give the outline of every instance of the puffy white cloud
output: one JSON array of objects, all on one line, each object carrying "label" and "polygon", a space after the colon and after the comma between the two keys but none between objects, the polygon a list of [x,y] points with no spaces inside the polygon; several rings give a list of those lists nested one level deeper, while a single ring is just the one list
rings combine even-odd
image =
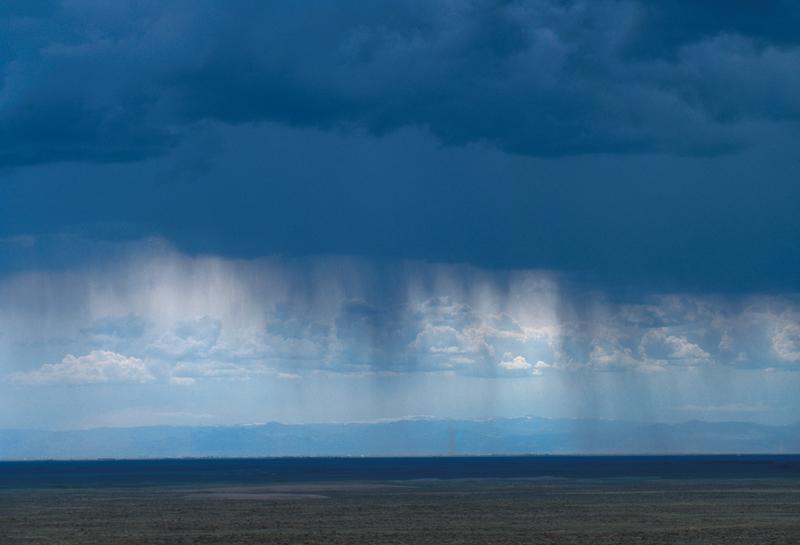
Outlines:
[{"label": "puffy white cloud", "polygon": [[635,370],[647,372],[660,371],[664,369],[664,363],[643,358],[630,347],[621,345],[617,340],[608,340],[604,341],[596,339],[592,343],[586,367],[593,370],[602,371],[612,371]]},{"label": "puffy white cloud", "polygon": [[740,312],[727,314],[716,321],[715,326],[720,332],[718,350],[714,355],[715,359],[731,365],[746,367],[791,367],[800,361],[800,303],[792,298],[772,296],[750,299]]},{"label": "puffy white cloud", "polygon": [[35,385],[56,384],[86,384],[109,383],[146,383],[154,381],[156,377],[151,366],[146,362],[138,358],[125,356],[113,352],[101,350],[95,350],[86,355],[78,357],[71,355],[65,356],[60,363],[46,364],[33,371],[17,373],[13,375],[13,380],[18,383]]},{"label": "puffy white cloud", "polygon": [[711,355],[696,344],[690,341],[684,336],[670,333],[668,328],[659,328],[645,332],[640,342],[640,353],[646,358],[680,361],[689,364],[701,362],[707,362],[711,360]]},{"label": "puffy white cloud", "polygon": [[772,337],[772,344],[775,352],[781,360],[793,363],[800,363],[800,316],[795,316],[794,319],[783,319],[776,325]]},{"label": "puffy white cloud", "polygon": [[413,334],[413,341],[408,345],[409,357],[430,368],[454,369],[467,374],[494,376],[498,370],[509,371],[522,368],[504,356],[498,365],[500,354],[516,353],[525,361],[530,358],[538,362],[553,357],[558,328],[552,319],[538,320],[526,323],[527,314],[537,314],[533,305],[525,306],[516,318],[502,308],[492,307],[484,310],[468,304],[456,302],[453,297],[432,297],[414,306],[413,317],[408,324]]},{"label": "puffy white cloud", "polygon": [[522,356],[518,356],[511,358],[511,353],[506,353],[505,357],[510,358],[510,361],[508,360],[501,361],[498,365],[503,368],[509,370],[528,370],[533,366]]},{"label": "puffy white cloud", "polygon": [[498,366],[502,369],[509,372],[519,374],[538,375],[542,375],[542,370],[552,366],[541,360],[534,363],[529,363],[524,356],[519,355],[515,356],[512,353],[508,352],[503,355],[503,360],[498,363]]}]

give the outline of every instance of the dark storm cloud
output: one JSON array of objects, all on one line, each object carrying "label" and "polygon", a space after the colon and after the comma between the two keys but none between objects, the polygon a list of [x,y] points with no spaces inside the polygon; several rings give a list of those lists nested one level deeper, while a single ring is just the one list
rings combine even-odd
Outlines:
[{"label": "dark storm cloud", "polygon": [[[51,165],[15,170],[0,182],[0,269],[57,268],[120,258],[112,241],[119,240],[162,236],[186,252],[250,258],[267,255],[302,256],[328,254],[471,263],[490,268],[539,268],[587,273],[597,280],[655,290],[730,291],[798,289],[800,280],[800,200],[792,138],[740,154],[712,158],[638,157],[591,157],[542,160],[507,155],[477,147],[441,148],[428,136],[405,130],[383,138],[267,126],[218,130],[219,150],[205,173],[172,179],[173,156],[131,164]],[[209,146],[193,147],[188,140],[177,151],[188,160],[195,154],[206,157]]]},{"label": "dark storm cloud", "polygon": [[711,35],[734,34],[750,37],[761,45],[792,46],[800,42],[797,30],[800,20],[800,5],[792,0],[771,0],[767,2],[755,2],[748,0],[712,0],[701,2],[690,0],[674,0],[657,2],[643,2],[638,5],[641,13],[627,48],[628,53],[651,57],[656,56],[670,56],[682,45],[703,40]]},{"label": "dark storm cloud", "polygon": [[[0,8],[0,23],[7,47],[0,49],[0,168],[0,271],[63,267],[111,258],[115,241],[161,237],[189,254],[217,254],[230,257],[344,255],[471,263],[490,268],[541,268],[589,275],[589,280],[668,291],[796,290],[800,285],[800,189],[795,180],[800,99],[800,38],[794,33],[797,3],[769,2],[758,17],[751,2],[589,2],[542,0],[507,2],[99,2],[76,0],[66,2],[4,2]],[[367,338],[377,323],[394,323],[396,316],[357,316],[352,335]]]},{"label": "dark storm cloud", "polygon": [[714,154],[742,147],[759,138],[759,127],[776,122],[795,122],[800,114],[797,35],[798,9],[792,2],[593,2],[542,0],[519,1],[429,2],[99,2],[75,0],[58,3],[6,3],[0,13],[8,47],[0,59],[3,65],[0,124],[0,163],[8,166],[63,161],[130,161],[161,154],[208,121],[232,124],[270,122],[309,128],[362,128],[376,135],[409,126],[425,129],[450,146],[482,141],[507,152],[537,156],[556,156],[589,153],[660,152],[682,154]]}]

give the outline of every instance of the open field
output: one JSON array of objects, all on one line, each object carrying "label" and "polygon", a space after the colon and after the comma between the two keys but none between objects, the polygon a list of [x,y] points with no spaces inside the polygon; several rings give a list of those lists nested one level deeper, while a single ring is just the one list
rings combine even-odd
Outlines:
[{"label": "open field", "polygon": [[0,542],[4,545],[26,545],[319,544],[476,544],[499,543],[578,544],[795,544],[800,542],[800,481],[794,479],[716,480],[612,479],[440,479],[382,482],[329,482],[246,486],[236,484],[57,488],[0,488]]}]

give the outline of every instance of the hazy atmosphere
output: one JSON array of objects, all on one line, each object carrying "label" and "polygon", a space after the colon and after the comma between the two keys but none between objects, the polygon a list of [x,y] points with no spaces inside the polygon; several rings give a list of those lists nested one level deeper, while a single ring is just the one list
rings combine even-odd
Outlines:
[{"label": "hazy atmosphere", "polygon": [[460,419],[532,416],[650,422],[737,421],[780,426],[796,424],[800,413],[800,159],[800,7],[794,2],[495,1],[311,2],[111,2],[72,0],[60,2],[3,2],[0,25],[6,38],[0,61],[0,428],[63,430],[103,427],[381,421],[419,416]]}]

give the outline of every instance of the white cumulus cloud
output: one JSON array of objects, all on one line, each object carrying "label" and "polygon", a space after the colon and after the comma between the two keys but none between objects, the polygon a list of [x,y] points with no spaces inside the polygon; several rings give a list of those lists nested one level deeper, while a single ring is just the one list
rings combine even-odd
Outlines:
[{"label": "white cumulus cloud", "polygon": [[529,363],[524,356],[520,355],[514,356],[511,352],[505,353],[502,361],[498,365],[501,369],[514,373],[524,373],[534,375],[542,375],[542,369],[552,367],[545,362],[540,360],[535,363]]},{"label": "white cumulus cloud", "polygon": [[154,381],[155,377],[148,363],[141,359],[133,357],[128,357],[114,352],[103,350],[95,350],[83,356],[66,355],[60,363],[45,364],[33,371],[13,374],[13,380],[18,383],[38,385],[51,384],[87,384],[110,383],[145,383]]}]

